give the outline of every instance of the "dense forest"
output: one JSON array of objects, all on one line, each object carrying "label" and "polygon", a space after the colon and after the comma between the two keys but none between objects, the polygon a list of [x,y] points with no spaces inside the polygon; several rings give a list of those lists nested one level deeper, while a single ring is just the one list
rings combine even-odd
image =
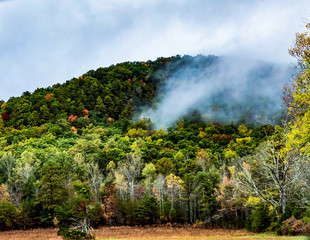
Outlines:
[{"label": "dense forest", "polygon": [[[243,107],[244,101],[238,102],[231,108],[245,109],[241,118],[232,122],[206,118],[203,112],[193,109],[180,116],[167,129],[155,129],[154,122],[147,118],[137,118],[147,109],[156,109],[165,93],[164,87],[168,80],[190,64],[193,69],[208,69],[221,64],[221,58],[213,56],[177,56],[144,62],[126,62],[90,71],[79,77],[51,87],[37,89],[33,93],[25,92],[19,97],[12,97],[7,102],[1,101],[0,136],[0,230],[57,226],[60,234],[67,239],[87,238],[87,229],[103,225],[140,225],[165,223],[238,228],[245,228],[257,232],[269,230],[276,231],[280,234],[301,234],[310,228],[310,177],[307,169],[309,165],[309,69],[310,59],[309,54],[310,36],[306,34],[297,34],[296,43],[289,51],[298,61],[296,77],[291,87],[284,87],[283,99],[288,109],[284,116],[280,108],[276,118],[282,117],[277,125],[265,118],[263,122],[255,121],[262,112],[255,112],[255,104],[271,101],[268,97],[255,99]],[[272,74],[272,67],[266,64],[256,70],[257,78],[250,76],[253,82]],[[221,99],[227,95],[227,91],[221,91],[216,98]]]}]

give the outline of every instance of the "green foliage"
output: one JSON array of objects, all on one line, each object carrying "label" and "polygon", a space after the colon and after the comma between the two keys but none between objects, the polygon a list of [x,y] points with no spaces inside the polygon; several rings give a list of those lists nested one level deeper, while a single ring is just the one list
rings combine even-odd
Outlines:
[{"label": "green foliage", "polygon": [[91,231],[90,222],[92,221],[94,225],[101,221],[103,213],[101,205],[97,203],[89,203],[88,199],[83,198],[82,194],[72,198],[67,202],[58,207],[55,211],[56,221],[59,228],[58,235],[62,235],[64,239],[72,240],[70,239],[95,239]]},{"label": "green foliage", "polygon": [[159,207],[158,203],[154,197],[152,196],[145,196],[140,200],[139,200],[135,209],[134,210],[134,216],[136,221],[140,224],[152,224],[156,223],[159,219]]},{"label": "green foliage", "polygon": [[246,227],[249,230],[255,232],[262,232],[266,231],[269,226],[270,226],[271,220],[269,215],[269,211],[267,206],[263,204],[261,204],[254,209],[252,210],[251,215],[247,218]]},{"label": "green foliage", "polygon": [[86,199],[90,199],[92,195],[91,188],[87,183],[83,183],[80,181],[76,181],[74,184],[74,191],[79,195]]},{"label": "green foliage", "polygon": [[168,175],[170,173],[174,173],[176,171],[176,167],[175,165],[170,158],[164,157],[160,159],[159,159],[156,164],[156,170],[160,173],[165,174],[163,175]]},{"label": "green foliage", "polygon": [[198,172],[195,180],[198,184],[197,192],[201,195],[199,203],[201,207],[202,215],[205,219],[206,222],[210,222],[212,221],[212,217],[216,211],[218,207],[218,204],[216,200],[216,188],[218,188],[218,186],[220,179],[219,172],[213,167],[207,172]]},{"label": "green foliage", "polygon": [[3,230],[10,229],[18,226],[20,215],[19,211],[18,210],[14,204],[8,201],[0,201],[0,229]]},{"label": "green foliage", "polygon": [[53,219],[54,209],[61,203],[62,203],[66,196],[66,191],[64,187],[64,178],[65,178],[63,170],[61,166],[57,161],[53,160],[49,160],[44,163],[40,172],[41,177],[39,183],[38,181],[38,186],[40,189],[37,195],[37,198],[40,203],[42,203],[43,207],[49,211],[51,215],[51,219]]},{"label": "green foliage", "polygon": [[171,210],[170,208],[169,215],[169,220],[172,222],[176,222],[177,218],[177,213],[175,209],[173,207]]}]

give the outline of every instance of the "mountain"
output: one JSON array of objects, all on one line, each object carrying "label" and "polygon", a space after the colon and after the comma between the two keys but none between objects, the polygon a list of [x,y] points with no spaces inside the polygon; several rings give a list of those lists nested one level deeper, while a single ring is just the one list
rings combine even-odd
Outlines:
[{"label": "mountain", "polygon": [[7,102],[1,101],[1,107],[0,112],[4,126],[12,126],[16,128],[23,126],[37,126],[47,122],[55,123],[58,119],[71,117],[76,118],[86,116],[94,122],[99,121],[113,121],[121,119],[136,119],[146,117],[151,119],[157,128],[167,127],[181,117],[196,109],[201,112],[204,120],[226,123],[234,122],[250,124],[278,124],[282,109],[281,90],[283,84],[287,81],[289,74],[286,66],[269,63],[227,57],[205,56],[199,55],[195,57],[178,55],[166,58],[161,57],[154,61],[140,62],[126,62],[95,70],[90,70],[82,76],[70,80],[62,84],[56,84],[51,87],[36,89],[33,93],[25,92],[19,97],[12,97]]}]

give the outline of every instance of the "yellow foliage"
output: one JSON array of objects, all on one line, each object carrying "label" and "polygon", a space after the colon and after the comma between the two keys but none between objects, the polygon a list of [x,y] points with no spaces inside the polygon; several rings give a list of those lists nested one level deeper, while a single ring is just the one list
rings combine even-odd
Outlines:
[{"label": "yellow foliage", "polygon": [[227,159],[232,159],[237,157],[238,156],[236,152],[230,149],[225,149],[224,152],[224,157]]},{"label": "yellow foliage", "polygon": [[175,176],[175,175],[171,173],[171,174],[166,177],[166,180],[167,188],[170,189],[178,187],[181,188],[181,186],[182,182],[183,182],[179,176]]},{"label": "yellow foliage", "polygon": [[249,143],[252,139],[252,137],[246,137],[242,138],[236,138],[237,145],[238,144],[242,144]]},{"label": "yellow foliage", "polygon": [[[284,151],[289,151],[293,149],[297,150],[302,154],[310,150],[310,146],[309,142],[310,136],[310,108],[309,110],[310,102],[310,57],[309,53],[310,43],[310,36],[308,32],[304,33],[297,33],[295,43],[293,47],[288,51],[292,56],[297,58],[300,71],[296,77],[295,81],[290,90],[292,100],[289,106],[289,113],[293,118],[289,125],[289,132],[287,135],[287,143]],[[307,29],[310,29],[310,25],[309,22],[306,26]]]},{"label": "yellow foliage", "polygon": [[120,139],[126,142],[130,142],[130,140],[129,136],[125,136]]},{"label": "yellow foliage", "polygon": [[107,171],[115,169],[115,165],[116,166],[114,162],[112,161],[110,161],[106,167],[106,170],[109,170]]},{"label": "yellow foliage", "polygon": [[157,147],[158,146],[161,146],[163,143],[163,139],[158,139],[156,142]]},{"label": "yellow foliage", "polygon": [[127,133],[127,137],[128,136],[132,138],[145,137],[146,137],[147,133],[147,130],[144,130],[140,128],[137,129],[133,128],[134,129],[130,129]]},{"label": "yellow foliage", "polygon": [[252,134],[253,130],[252,129],[248,130],[248,128],[243,124],[241,125],[239,125],[238,130],[241,135],[248,135]]},{"label": "yellow foliage", "polygon": [[203,131],[200,131],[198,135],[199,137],[204,138],[206,135],[207,134]]},{"label": "yellow foliage", "polygon": [[234,177],[236,173],[236,171],[235,166],[230,166],[232,167],[228,167],[228,169],[231,175],[231,179],[234,179]]},{"label": "yellow foliage", "polygon": [[160,129],[156,131],[154,135],[158,137],[158,138],[162,138],[168,134],[168,133],[163,130],[164,129]]},{"label": "yellow foliage", "polygon": [[249,196],[245,204],[245,205],[250,206],[254,206],[258,205],[261,201],[258,197],[250,196]]},{"label": "yellow foliage", "polygon": [[124,175],[121,174],[116,171],[115,174],[115,178],[114,182],[116,186],[117,189],[121,191],[126,191],[127,189],[127,181],[124,181]]}]

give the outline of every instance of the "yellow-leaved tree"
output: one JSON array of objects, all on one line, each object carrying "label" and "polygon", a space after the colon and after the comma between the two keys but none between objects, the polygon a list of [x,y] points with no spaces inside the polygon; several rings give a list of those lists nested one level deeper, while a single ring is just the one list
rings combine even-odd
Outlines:
[{"label": "yellow-leaved tree", "polygon": [[[284,92],[283,99],[285,104],[289,107],[288,112],[289,121],[288,123],[289,127],[289,131],[287,135],[287,142],[286,151],[296,150],[303,154],[308,154],[310,147],[310,77],[310,34],[307,32],[303,33],[297,33],[295,43],[289,50],[290,55],[297,59],[295,80],[290,87],[284,87]],[[309,31],[310,27],[310,22],[305,26]]]}]

